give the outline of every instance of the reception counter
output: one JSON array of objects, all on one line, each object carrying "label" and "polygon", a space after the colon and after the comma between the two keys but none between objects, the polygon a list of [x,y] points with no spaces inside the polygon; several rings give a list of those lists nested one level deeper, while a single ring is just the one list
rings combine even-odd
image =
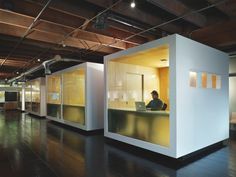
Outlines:
[{"label": "reception counter", "polygon": [[132,109],[108,109],[108,127],[109,127],[108,131],[114,133],[130,137],[152,143],[168,147],[170,143],[170,135],[169,116],[169,112],[165,111],[136,111]]}]

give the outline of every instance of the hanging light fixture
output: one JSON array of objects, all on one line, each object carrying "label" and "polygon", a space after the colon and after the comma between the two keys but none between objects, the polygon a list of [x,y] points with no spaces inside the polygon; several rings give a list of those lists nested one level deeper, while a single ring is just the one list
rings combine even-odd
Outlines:
[{"label": "hanging light fixture", "polygon": [[135,8],[136,4],[135,5],[135,0],[132,0],[130,4],[131,8]]}]

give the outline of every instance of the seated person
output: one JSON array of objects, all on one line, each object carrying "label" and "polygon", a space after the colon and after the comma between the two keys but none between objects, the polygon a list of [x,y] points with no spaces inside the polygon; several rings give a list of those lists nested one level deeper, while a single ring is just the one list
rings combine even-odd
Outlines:
[{"label": "seated person", "polygon": [[161,110],[163,106],[163,103],[159,98],[158,92],[155,90],[154,90],[151,92],[153,100],[150,101],[146,106],[147,109],[156,110]]}]

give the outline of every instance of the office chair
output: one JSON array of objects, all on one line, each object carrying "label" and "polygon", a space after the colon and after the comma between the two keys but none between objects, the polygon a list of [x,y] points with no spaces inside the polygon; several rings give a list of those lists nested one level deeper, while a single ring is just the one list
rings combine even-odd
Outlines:
[{"label": "office chair", "polygon": [[168,104],[164,103],[161,110],[166,110],[167,106],[167,105]]}]

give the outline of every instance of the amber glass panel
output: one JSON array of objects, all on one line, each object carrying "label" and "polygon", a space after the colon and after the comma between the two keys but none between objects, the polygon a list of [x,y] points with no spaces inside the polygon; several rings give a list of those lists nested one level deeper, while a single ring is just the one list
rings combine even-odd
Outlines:
[{"label": "amber glass panel", "polygon": [[73,71],[64,73],[63,76],[63,119],[69,121],[79,123],[84,125],[85,123],[85,70],[83,69],[78,69]]},{"label": "amber glass panel", "polygon": [[60,95],[61,87],[61,75],[51,75],[47,77],[47,115],[53,117],[60,118],[61,116],[61,93]]},{"label": "amber glass panel", "polygon": [[213,74],[212,77],[212,88],[215,89],[216,89],[217,81],[217,79],[216,75]]},{"label": "amber glass panel", "polygon": [[207,88],[207,73],[202,73],[202,88]]}]

